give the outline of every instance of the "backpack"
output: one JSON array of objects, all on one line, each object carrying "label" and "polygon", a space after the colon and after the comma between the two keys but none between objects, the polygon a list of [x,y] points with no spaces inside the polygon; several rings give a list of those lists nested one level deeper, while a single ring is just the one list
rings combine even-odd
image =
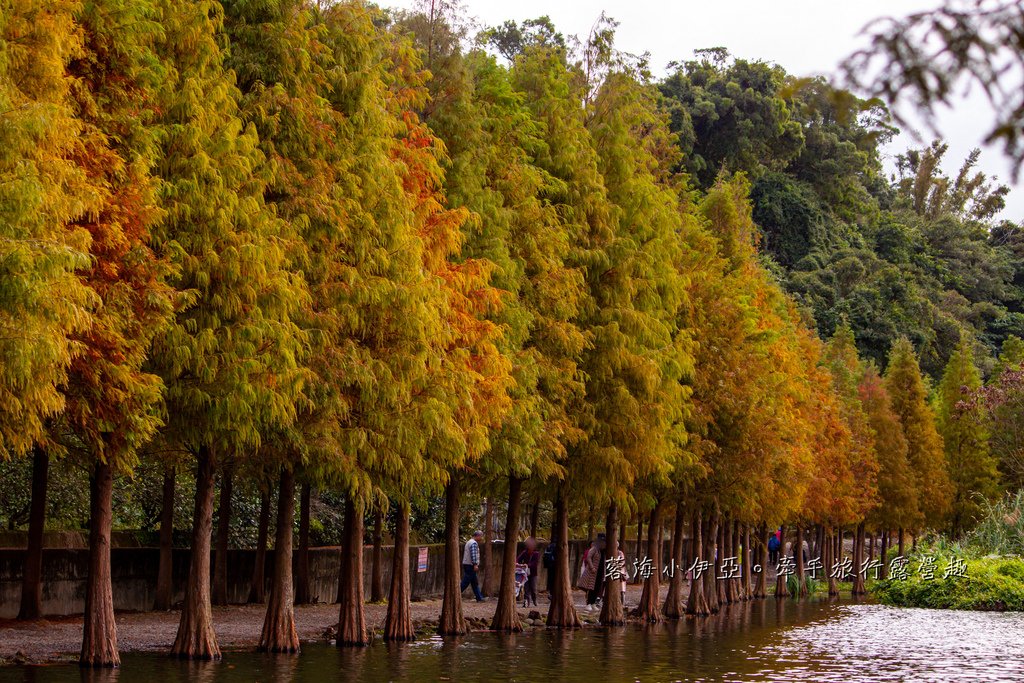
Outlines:
[{"label": "backpack", "polygon": [[773,535],[769,538],[768,544],[768,548],[770,551],[774,551],[778,550],[781,544],[777,536]]}]

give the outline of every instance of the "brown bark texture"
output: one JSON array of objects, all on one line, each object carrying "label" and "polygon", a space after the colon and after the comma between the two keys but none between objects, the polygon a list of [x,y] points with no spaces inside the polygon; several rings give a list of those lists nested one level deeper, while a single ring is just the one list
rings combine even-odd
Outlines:
[{"label": "brown bark texture", "polygon": [[571,579],[569,570],[568,517],[568,508],[566,497],[565,484],[557,497],[555,508],[557,545],[555,561],[556,573],[546,622],[548,626],[560,628],[579,628],[582,624],[572,600],[571,589]]},{"label": "brown bark texture", "polygon": [[[625,622],[625,617],[621,594],[622,582],[618,570],[610,576],[605,577],[603,601],[599,619],[601,624],[608,626],[622,626]],[[618,510],[616,503],[610,503],[606,518],[606,566],[618,556],[619,534]]]},{"label": "brown bark texture", "polygon": [[[695,568],[690,579],[689,593],[686,608],[686,614],[696,616],[706,616],[710,613],[703,586],[703,574],[699,576]],[[703,532],[704,523],[701,514],[694,511],[691,522],[691,534],[694,559],[705,560],[707,556],[704,551]]]},{"label": "brown bark texture", "polygon": [[443,636],[461,636],[469,631],[463,615],[460,586],[461,582],[460,529],[460,481],[453,475],[446,487],[445,522],[444,583],[441,614],[438,627],[439,634]]},{"label": "brown bark texture", "polygon": [[415,639],[411,615],[410,556],[409,534],[410,530],[410,509],[406,503],[398,506],[390,588],[389,597],[384,629],[384,641],[406,642]]},{"label": "brown bark texture", "polygon": [[96,463],[90,485],[91,503],[89,545],[89,569],[86,589],[82,644],[79,662],[82,667],[117,667],[120,663],[117,642],[117,633],[113,603],[111,575],[111,540],[113,472],[109,464]]},{"label": "brown bark texture", "polygon": [[515,570],[522,485],[523,481],[520,477],[509,476],[509,493],[499,588],[498,601],[495,613],[491,625],[492,630],[503,632],[518,632],[524,630],[516,609],[515,588]]},{"label": "brown bark texture", "polygon": [[221,654],[213,627],[212,618],[210,559],[214,492],[215,484],[213,455],[207,447],[201,447],[197,453],[196,486],[190,568],[178,630],[171,651],[172,655],[182,658],[211,660],[220,658]]},{"label": "brown bark texture", "polygon": [[363,605],[362,564],[363,520],[362,506],[348,497],[345,504],[344,521],[345,528],[339,588],[340,595],[339,622],[336,643],[339,647],[350,646],[364,646],[369,644]]},{"label": "brown bark texture", "polygon": [[292,566],[295,478],[294,472],[288,467],[282,469],[280,477],[275,538],[274,569],[266,613],[258,646],[259,651],[277,653],[297,653],[300,646],[295,624]]},{"label": "brown bark texture", "polygon": [[674,518],[670,561],[667,565],[671,568],[668,591],[663,608],[664,617],[671,619],[678,619],[683,616],[682,591],[685,568],[683,566],[683,538],[685,526],[685,511],[682,504],[677,504]]}]

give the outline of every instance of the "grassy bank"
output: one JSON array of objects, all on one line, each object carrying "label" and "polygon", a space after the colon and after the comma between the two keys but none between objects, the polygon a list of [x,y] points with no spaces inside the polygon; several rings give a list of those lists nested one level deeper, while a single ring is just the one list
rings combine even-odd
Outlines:
[{"label": "grassy bank", "polygon": [[871,583],[869,590],[882,603],[896,606],[947,609],[1001,611],[1024,611],[1024,559],[1016,556],[1004,557],[993,556],[975,557],[961,557],[965,563],[964,576],[942,577],[950,556],[935,555],[937,569],[933,579],[927,580],[917,571],[923,556],[911,556],[907,579],[892,578]]}]

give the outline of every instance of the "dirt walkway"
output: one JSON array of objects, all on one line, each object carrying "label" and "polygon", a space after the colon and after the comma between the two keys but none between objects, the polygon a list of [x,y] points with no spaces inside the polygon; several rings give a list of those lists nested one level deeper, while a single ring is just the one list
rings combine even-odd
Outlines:
[{"label": "dirt walkway", "polygon": [[[82,617],[67,617],[28,623],[0,620],[0,663],[46,662],[76,659],[80,647],[82,631]],[[122,613],[117,615],[118,643],[121,652],[169,651],[173,642],[181,612],[168,612]],[[265,610],[262,604],[213,608],[214,624],[220,646],[225,649],[254,648],[259,637]],[[338,605],[331,604],[296,607],[296,626],[301,641],[325,640],[331,637],[331,632],[338,619]],[[497,606],[494,600],[478,603],[470,599],[464,601],[464,614],[474,630],[485,630]],[[441,608],[441,599],[412,602],[412,618],[417,626],[424,628],[437,621]],[[367,626],[372,630],[382,630],[386,613],[386,604],[367,604],[365,610]],[[585,623],[595,623],[597,614],[586,611],[582,592],[574,591],[576,605]],[[641,586],[631,586],[627,588],[626,608],[635,607],[639,600]],[[539,622],[530,623],[530,610],[520,608],[519,612],[527,626],[539,626]],[[542,617],[547,613],[547,596],[541,595],[537,609]],[[667,589],[662,586],[662,600]]]}]

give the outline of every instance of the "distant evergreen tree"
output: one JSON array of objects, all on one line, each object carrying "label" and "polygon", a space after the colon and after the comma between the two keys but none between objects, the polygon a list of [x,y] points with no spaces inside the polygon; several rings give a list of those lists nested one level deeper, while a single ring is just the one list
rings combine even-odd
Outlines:
[{"label": "distant evergreen tree", "polygon": [[971,344],[965,337],[952,355],[937,389],[936,412],[938,430],[942,437],[953,488],[950,516],[950,530],[953,537],[958,538],[971,527],[984,508],[984,502],[998,497],[999,489],[996,461],[989,447],[989,420],[983,406],[969,398],[981,385],[981,375],[974,364]]}]

